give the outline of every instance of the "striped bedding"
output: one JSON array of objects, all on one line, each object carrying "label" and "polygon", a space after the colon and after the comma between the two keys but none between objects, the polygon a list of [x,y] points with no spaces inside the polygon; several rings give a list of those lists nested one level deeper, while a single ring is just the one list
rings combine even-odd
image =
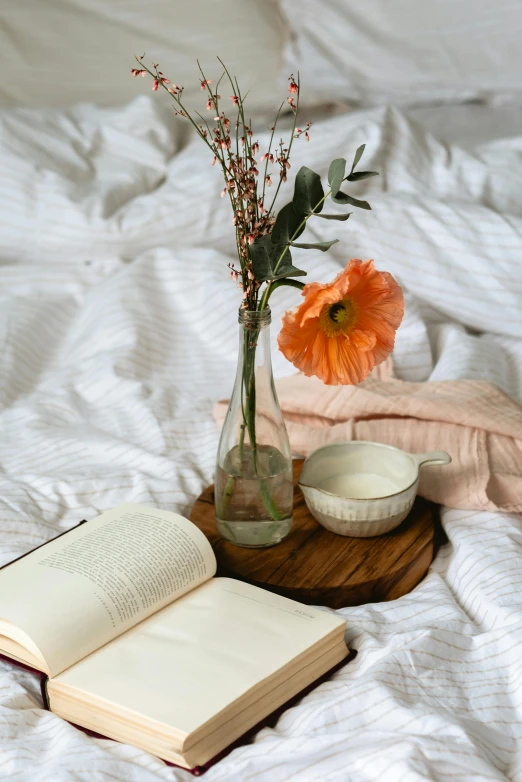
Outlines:
[{"label": "striped bedding", "polygon": [[[141,98],[118,111],[81,106],[67,112],[22,110],[0,112],[0,555],[2,564],[79,522],[124,500],[147,503],[187,513],[200,490],[211,481],[217,436],[212,403],[229,392],[235,370],[238,292],[227,277],[226,262],[233,258],[233,230],[218,175],[198,143],[183,143],[183,128],[161,112],[160,103]],[[238,749],[207,773],[208,782],[336,780],[403,782],[422,780],[522,780],[522,532],[520,516],[443,508],[441,517],[448,537],[426,579],[410,595],[394,602],[344,609],[350,644],[360,651],[356,660],[286,713],[274,729],[263,730],[251,745]],[[292,171],[304,162],[324,174],[333,156],[351,157],[359,143],[368,143],[367,166],[382,171],[365,189],[375,211],[357,213],[347,223],[312,225],[311,234],[342,239],[328,254],[302,259],[312,279],[327,280],[351,257],[374,258],[378,267],[392,271],[406,288],[407,314],[398,336],[394,359],[396,375],[410,381],[480,378],[495,382],[515,399],[522,400],[522,136],[494,140],[471,149],[444,145],[396,109],[386,108],[331,118],[314,124],[311,144],[296,143]],[[0,779],[122,781],[188,780],[189,776],[134,748],[91,738],[41,708],[37,678],[0,662]],[[274,322],[297,298],[290,289],[274,296]],[[281,377],[294,371],[274,348],[277,327],[273,328],[275,373]]]}]

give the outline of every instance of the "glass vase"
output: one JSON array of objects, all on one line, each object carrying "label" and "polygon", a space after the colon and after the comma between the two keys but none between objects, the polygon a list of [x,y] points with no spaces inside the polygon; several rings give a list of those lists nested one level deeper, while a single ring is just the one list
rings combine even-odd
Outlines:
[{"label": "glass vase", "polygon": [[276,394],[271,364],[270,333],[271,312],[268,307],[261,311],[239,310],[239,354],[235,384],[221,434],[217,457],[215,485],[215,509],[218,530],[223,537],[239,546],[254,548],[271,546],[280,542],[291,530],[293,505],[293,480],[291,450],[285,425]]}]

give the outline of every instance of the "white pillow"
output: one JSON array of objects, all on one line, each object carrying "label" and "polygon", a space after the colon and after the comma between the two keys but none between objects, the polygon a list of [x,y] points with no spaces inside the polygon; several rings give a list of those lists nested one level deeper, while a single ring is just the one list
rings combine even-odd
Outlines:
[{"label": "white pillow", "polygon": [[[245,91],[250,89],[249,103],[256,108],[277,107],[286,27],[274,0],[261,3],[256,0],[112,0],[14,0],[0,5],[0,105],[64,106],[78,102],[91,102],[104,106],[122,105],[152,88],[151,80],[132,79],[130,68],[136,66],[133,55],[147,53],[146,62],[159,62],[166,75],[176,83],[186,86],[185,96],[192,104],[197,96],[199,106],[205,105],[199,85],[196,58],[200,59],[212,78],[219,78],[221,71],[216,55],[222,58]],[[223,94],[227,99],[232,90],[224,83]]]},{"label": "white pillow", "polygon": [[302,81],[302,96],[305,101],[352,100],[364,105],[389,101],[403,105],[483,99],[499,93],[520,95],[522,91],[522,0],[375,0],[279,0],[292,29],[293,39],[287,47],[287,63],[290,70],[300,70]]}]

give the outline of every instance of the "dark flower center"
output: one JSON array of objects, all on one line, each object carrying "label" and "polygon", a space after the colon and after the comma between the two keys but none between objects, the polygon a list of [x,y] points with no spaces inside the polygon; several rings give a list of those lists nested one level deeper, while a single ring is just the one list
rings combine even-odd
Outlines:
[{"label": "dark flower center", "polygon": [[346,307],[342,302],[338,302],[330,307],[329,313],[329,317],[336,323],[342,323],[345,319],[347,315]]}]

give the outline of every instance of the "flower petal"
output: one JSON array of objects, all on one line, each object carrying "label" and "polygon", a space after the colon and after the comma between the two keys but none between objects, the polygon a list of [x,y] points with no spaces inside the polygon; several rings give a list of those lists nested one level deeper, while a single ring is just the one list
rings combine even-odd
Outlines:
[{"label": "flower petal", "polygon": [[[404,309],[403,295],[399,285],[389,273],[376,271],[372,260],[364,262],[353,258],[341,273],[329,284],[311,283],[303,289],[303,303],[284,315],[282,328],[278,338],[279,348],[290,361],[307,376],[316,375],[328,385],[360,383],[376,366],[386,359],[393,349],[396,331],[402,320]],[[321,315],[325,306],[330,306],[344,299],[350,301],[356,317],[343,329],[329,329]]]}]

